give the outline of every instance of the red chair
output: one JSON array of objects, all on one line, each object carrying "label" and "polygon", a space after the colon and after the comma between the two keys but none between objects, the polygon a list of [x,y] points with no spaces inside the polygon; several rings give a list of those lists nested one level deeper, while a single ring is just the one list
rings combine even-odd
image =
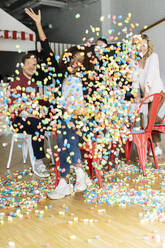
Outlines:
[{"label": "red chair", "polygon": [[98,157],[96,153],[95,155],[95,150],[96,146],[95,142],[92,142],[91,146],[93,147],[90,147],[88,143],[83,144],[81,148],[81,150],[86,152],[87,154],[86,158],[88,162],[88,165],[92,180],[94,178],[93,171],[94,170],[95,170],[95,174],[98,181],[98,184],[101,189],[102,187],[102,181],[101,176],[102,178],[102,174],[101,170],[100,170],[95,167],[99,166],[101,158]]},{"label": "red chair", "polygon": [[[127,135],[131,135],[132,136],[132,140],[131,141],[128,139],[125,146],[126,158],[126,163],[128,164],[130,158],[132,142],[134,142],[137,148],[138,153],[139,157],[139,161],[141,165],[143,173],[143,175],[146,175],[145,169],[146,159],[146,146],[149,140],[149,142],[150,142],[156,168],[158,168],[158,164],[157,163],[155,154],[151,135],[153,130],[156,117],[159,107],[163,100],[163,95],[160,93],[155,93],[157,94],[153,94],[145,98],[142,102],[139,107],[133,123],[130,129],[130,133]],[[151,110],[147,127],[143,130],[139,130],[137,131],[133,129],[134,127],[134,125],[139,114],[141,107],[145,102],[151,98],[152,97],[153,98],[152,103]]]},{"label": "red chair", "polygon": [[154,132],[164,133],[165,135],[165,123],[163,123],[165,119],[165,114],[164,117],[162,119],[160,124],[154,124],[153,131]]}]

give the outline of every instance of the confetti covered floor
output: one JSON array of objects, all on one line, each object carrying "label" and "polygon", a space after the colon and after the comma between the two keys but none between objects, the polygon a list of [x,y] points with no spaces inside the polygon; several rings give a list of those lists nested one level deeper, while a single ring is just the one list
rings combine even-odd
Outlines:
[{"label": "confetti covered floor", "polygon": [[[159,158],[159,170],[154,169],[153,162],[149,160],[146,168],[147,176],[143,177],[135,155],[135,163],[125,164],[124,160],[110,171],[103,171],[103,189],[99,188],[95,177],[91,186],[83,193],[75,193],[61,200],[51,201],[47,199],[47,192],[53,190],[55,173],[54,169],[48,160],[49,156],[44,161],[51,175],[48,179],[41,179],[32,174],[29,160],[25,166],[22,161],[21,144],[15,144],[10,170],[6,170],[10,146],[10,137],[4,123],[0,121],[0,204],[0,248],[14,247],[19,248],[39,248],[43,247],[62,248],[78,247],[114,248],[146,248],[150,247],[165,248],[165,162],[164,158]],[[100,47],[94,54],[88,52],[88,57],[92,62],[98,72],[94,73],[80,67],[75,74],[86,81],[90,80],[88,95],[90,102],[83,111],[87,121],[94,115],[94,121],[88,126],[94,126],[93,133],[102,132],[97,138],[98,145],[96,151],[105,153],[98,167],[106,169],[105,163],[107,163],[110,146],[109,143],[119,143],[119,147],[116,147],[115,156],[117,161],[122,148],[121,136],[126,139],[125,135],[130,122],[134,116],[130,103],[124,101],[126,91],[130,90],[129,84],[133,70],[131,63],[132,59],[139,59],[138,54],[133,44],[141,41],[136,35],[131,42],[131,39],[140,24],[132,22],[132,14],[128,13],[126,17],[119,15],[107,16],[115,27],[106,31],[110,36],[108,42],[116,42],[116,46],[111,46],[105,50]],[[12,116],[12,111],[18,110],[18,106],[25,107],[25,116],[30,113],[40,116],[40,109],[44,118],[46,108],[36,109],[37,104],[41,97],[39,93],[36,98],[34,89],[29,85],[27,91],[32,97],[29,103],[29,95],[20,97],[18,93],[20,85],[16,90],[6,93],[5,88],[1,90],[1,110]],[[45,85],[48,79],[57,77],[51,62],[52,52],[47,58],[49,75],[43,81]],[[45,95],[53,105],[56,91],[53,86],[47,88]],[[85,29],[85,36],[81,39],[89,48],[93,43],[94,38],[88,38],[89,29]],[[17,100],[8,113],[8,102],[5,95],[11,97],[11,92]],[[69,63],[71,53],[65,52],[63,59],[72,72],[74,67]],[[91,32],[99,37],[101,28],[90,25]],[[72,171],[70,181],[75,184],[74,172]],[[80,21],[80,13],[75,14],[75,20]],[[17,68],[15,72],[19,82],[20,73]],[[93,86],[98,90],[90,97]],[[115,26],[122,29],[116,35]],[[65,114],[66,120],[70,122],[70,115]],[[123,44],[118,42],[124,34],[126,40],[122,38]],[[59,108],[57,112],[60,117],[63,112]],[[100,22],[104,22],[104,16],[100,16]],[[62,74],[58,72],[58,77],[62,79]],[[37,81],[37,85],[41,87],[41,81]],[[65,84],[71,83],[70,77]],[[72,109],[76,102],[74,98]],[[79,126],[84,126],[82,120]],[[38,67],[46,72],[45,68]],[[109,131],[104,133],[108,126]],[[36,127],[41,129],[41,124]],[[111,57],[109,51],[113,53]],[[51,114],[55,114],[54,109]],[[67,106],[66,102],[63,107]]]},{"label": "confetti covered floor", "polygon": [[164,226],[165,222],[165,164],[163,159],[159,159],[160,169],[156,171],[150,161],[147,166],[147,177],[143,177],[138,167],[133,164],[127,165],[123,162],[115,169],[104,173],[104,185],[102,190],[98,188],[96,180],[94,180],[93,185],[84,193],[77,193],[64,199],[56,201],[51,201],[46,198],[46,193],[53,189],[54,175],[54,169],[49,164],[48,160],[44,161],[48,164],[52,176],[48,179],[40,179],[34,176],[31,170],[29,161],[27,165],[23,165],[21,151],[18,147],[14,148],[11,170],[7,172],[5,168],[9,150],[9,144],[10,136],[6,137],[2,135],[0,136],[1,142],[0,151],[1,157],[0,180],[0,247],[4,248],[9,247],[33,247],[69,247],[97,247],[101,248],[122,247],[126,248],[133,247],[165,247],[165,230]]}]

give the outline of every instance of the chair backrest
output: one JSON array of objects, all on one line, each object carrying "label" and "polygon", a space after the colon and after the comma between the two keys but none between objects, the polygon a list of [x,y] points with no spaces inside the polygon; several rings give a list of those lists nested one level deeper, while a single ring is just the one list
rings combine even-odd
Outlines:
[{"label": "chair backrest", "polygon": [[165,114],[162,119],[160,124],[162,125],[165,119]]},{"label": "chair backrest", "polygon": [[156,93],[151,95],[150,95],[143,99],[143,100],[139,106],[136,117],[135,118],[130,130],[132,131],[133,128],[139,113],[142,106],[144,104],[148,101],[146,100],[152,99],[152,103],[150,112],[148,124],[146,128],[145,129],[146,132],[151,132],[153,128],[155,121],[159,108],[160,104],[163,102],[164,98],[162,94],[160,93]]}]

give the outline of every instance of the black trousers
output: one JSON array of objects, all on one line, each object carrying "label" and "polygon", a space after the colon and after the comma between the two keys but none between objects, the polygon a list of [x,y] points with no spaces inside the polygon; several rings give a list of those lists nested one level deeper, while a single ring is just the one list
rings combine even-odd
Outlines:
[{"label": "black trousers", "polygon": [[44,146],[44,139],[45,129],[41,122],[41,119],[38,119],[34,117],[28,117],[25,122],[21,117],[15,117],[17,118],[13,121],[12,125],[15,130],[15,132],[19,133],[23,133],[26,132],[26,134],[31,134],[32,136],[32,144],[34,155],[36,159],[41,159],[45,157]]}]

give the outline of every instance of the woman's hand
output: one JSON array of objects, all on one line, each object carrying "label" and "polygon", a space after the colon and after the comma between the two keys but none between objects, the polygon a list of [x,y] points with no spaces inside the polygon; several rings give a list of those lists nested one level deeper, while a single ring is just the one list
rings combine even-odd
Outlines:
[{"label": "woman's hand", "polygon": [[39,36],[41,41],[45,41],[46,40],[46,36],[42,27],[41,20],[41,12],[42,11],[38,10],[38,14],[35,14],[32,8],[28,9],[29,8],[25,8],[25,13],[31,17],[31,19],[35,22],[38,32]]},{"label": "woman's hand", "polygon": [[[144,103],[146,103],[146,104],[152,101],[151,100],[149,97],[148,99],[146,99]],[[142,98],[141,97],[141,102],[146,98],[146,97]]]},{"label": "woman's hand", "polygon": [[42,11],[38,10],[38,14],[35,14],[32,8],[28,9],[29,8],[25,8],[25,13],[30,16],[33,21],[37,24],[37,23],[41,23],[41,12]]}]

